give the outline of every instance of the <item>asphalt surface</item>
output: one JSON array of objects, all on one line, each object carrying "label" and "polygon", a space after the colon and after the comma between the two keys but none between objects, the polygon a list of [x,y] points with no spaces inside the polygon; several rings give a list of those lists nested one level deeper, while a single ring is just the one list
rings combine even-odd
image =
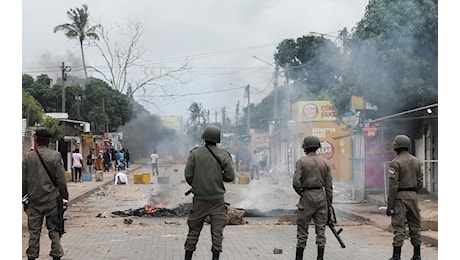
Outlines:
[{"label": "asphalt surface", "polygon": [[[79,183],[68,182],[71,206],[66,212],[66,232],[61,240],[65,253],[64,259],[183,259],[184,255],[183,247],[188,229],[185,217],[122,217],[111,214],[116,211],[138,209],[151,202],[165,204],[168,209],[182,204],[191,202],[192,196],[185,196],[184,192],[190,187],[183,181],[183,165],[165,165],[160,168],[161,183],[157,176],[151,176],[151,184],[133,184],[134,173],[150,172],[149,165],[138,164],[125,171],[129,178],[129,185],[114,185],[114,172],[104,173],[103,181],[90,181]],[[390,220],[379,209],[378,194],[372,204],[355,203],[342,194],[335,194],[335,206],[338,222],[336,228],[342,228],[341,237],[347,248],[341,248],[332,233],[328,229],[325,259],[388,259],[391,255],[392,232],[389,228]],[[275,217],[244,217],[245,223],[240,225],[228,225],[224,231],[223,251],[220,259],[295,259],[296,227],[293,223],[281,222]],[[240,184],[238,176],[236,182],[227,184],[226,200],[233,207],[247,209],[259,209],[267,211],[275,209],[294,210],[298,197],[292,190],[289,176],[261,176],[260,180],[251,181],[247,184]],[[437,231],[423,231],[422,259],[438,259],[437,238]],[[210,225],[205,224],[193,259],[211,259],[211,247]],[[316,247],[314,243],[314,227],[311,227],[304,259],[316,258]],[[50,245],[45,227],[42,232],[40,259],[49,259],[48,254]],[[23,235],[22,258],[26,259],[25,252],[28,241],[26,217],[23,213]],[[406,240],[402,253],[402,259],[410,259],[412,252],[410,241]],[[434,200],[428,204],[432,209]],[[433,209],[428,217],[433,218]],[[127,224],[126,218],[133,223]],[[424,211],[422,207],[422,220]]]}]

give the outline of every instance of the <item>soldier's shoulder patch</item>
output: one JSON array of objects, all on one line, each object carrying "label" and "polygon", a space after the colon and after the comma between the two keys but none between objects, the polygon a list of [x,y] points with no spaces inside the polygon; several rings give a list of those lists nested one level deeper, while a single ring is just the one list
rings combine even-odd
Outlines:
[{"label": "soldier's shoulder patch", "polygon": [[388,172],[388,174],[390,178],[394,178],[395,176],[395,171],[393,167],[389,167]]}]

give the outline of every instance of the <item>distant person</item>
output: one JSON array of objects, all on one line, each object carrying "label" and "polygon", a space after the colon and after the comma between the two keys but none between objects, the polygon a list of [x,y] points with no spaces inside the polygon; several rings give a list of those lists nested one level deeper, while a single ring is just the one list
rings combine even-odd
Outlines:
[{"label": "distant person", "polygon": [[159,155],[158,155],[156,150],[154,150],[152,154],[150,156],[151,160],[152,172],[153,176],[155,175],[155,171],[156,171],[156,175],[159,175],[158,166]]},{"label": "distant person", "polygon": [[94,166],[96,167],[94,167],[96,171],[100,171],[103,170],[103,152],[104,151],[100,150],[94,161]]},{"label": "distant person", "polygon": [[106,150],[103,155],[104,173],[105,171],[109,172],[110,168],[111,159],[111,155],[109,149],[106,149]]},{"label": "distant person", "polygon": [[118,166],[118,153],[115,149],[111,148],[111,159],[112,163],[111,166],[112,166],[114,170],[116,170]]},{"label": "distant person", "polygon": [[126,174],[122,172],[118,172],[115,176],[115,181],[114,185],[121,185],[128,184],[128,179]]},{"label": "distant person", "polygon": [[255,149],[251,157],[251,178],[252,180],[254,176],[254,172],[255,172],[257,176],[257,181],[259,178],[259,165],[260,161],[258,152]]},{"label": "distant person", "polygon": [[89,173],[92,174],[93,172],[95,162],[95,158],[91,150],[90,151],[86,158],[86,163]]},{"label": "distant person", "polygon": [[211,248],[213,260],[218,260],[222,251],[223,231],[229,220],[225,204],[224,197],[225,191],[224,182],[232,182],[235,178],[235,172],[233,166],[232,159],[229,153],[223,149],[220,148],[215,144],[220,143],[221,135],[220,129],[215,126],[209,126],[203,131],[202,138],[204,141],[204,145],[192,149],[187,160],[184,175],[186,181],[191,187],[191,191],[194,195],[192,209],[188,214],[187,222],[189,229],[187,237],[184,245],[185,251],[185,260],[191,260],[194,252],[206,217],[210,217],[211,232],[212,244]]},{"label": "distant person", "polygon": [[75,183],[80,182],[82,182],[82,177],[83,161],[83,157],[81,153],[79,152],[79,148],[74,149],[74,153],[72,155],[74,171],[75,176],[74,179]]},{"label": "distant person", "polygon": [[392,160],[388,169],[389,179],[389,186],[387,212],[387,216],[391,216],[391,225],[394,230],[393,244],[393,251],[392,260],[399,260],[401,256],[401,251],[406,235],[406,222],[409,230],[410,241],[414,249],[412,260],[421,260],[421,254],[420,250],[421,240],[421,218],[418,205],[417,193],[423,186],[423,174],[420,161],[414,156],[409,153],[411,142],[409,137],[405,135],[399,135],[394,138],[393,145],[393,149],[396,153],[396,157]]},{"label": "distant person", "polygon": [[[40,255],[40,243],[43,221],[46,220],[46,227],[48,231],[48,236],[51,241],[51,249],[49,253],[53,260],[59,260],[64,255],[64,251],[61,245],[61,236],[60,221],[58,217],[58,207],[63,206],[66,208],[69,197],[65,175],[64,163],[60,153],[54,150],[48,148],[50,140],[52,136],[48,130],[44,129],[37,129],[36,134],[37,142],[38,146],[36,150],[31,150],[24,155],[22,162],[22,185],[23,209],[27,215],[29,239],[28,246],[26,253],[27,259],[38,259]],[[10,224],[4,223],[8,226]],[[43,162],[39,159],[42,158]]]},{"label": "distant person", "polygon": [[129,168],[130,164],[130,156],[129,149],[126,149],[125,155],[126,167]]},{"label": "distant person", "polygon": [[320,156],[316,152],[321,146],[319,138],[315,136],[306,136],[303,141],[302,147],[305,155],[296,161],[295,172],[293,178],[293,187],[296,193],[301,196],[298,204],[297,217],[297,233],[296,260],[302,260],[305,248],[307,244],[308,232],[309,223],[313,220],[315,227],[317,251],[317,260],[323,260],[326,241],[325,230],[328,218],[328,214],[332,214],[333,210],[332,206],[333,190],[331,171],[328,161]]},{"label": "distant person", "polygon": [[124,149],[121,149],[117,155],[118,157],[118,169],[121,170],[125,170],[125,158]]}]

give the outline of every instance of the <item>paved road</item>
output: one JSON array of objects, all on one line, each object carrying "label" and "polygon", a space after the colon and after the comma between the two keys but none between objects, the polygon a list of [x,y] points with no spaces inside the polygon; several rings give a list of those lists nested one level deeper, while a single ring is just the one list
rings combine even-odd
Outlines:
[{"label": "paved road", "polygon": [[[150,172],[149,166],[142,166],[129,173],[130,185],[104,185],[90,195],[73,203],[67,212],[66,230],[62,242],[65,253],[64,259],[183,259],[183,246],[188,230],[185,217],[113,217],[112,212],[142,208],[147,202],[165,203],[168,209],[184,203],[191,203],[191,196],[186,197],[182,194],[190,187],[183,182],[183,166],[161,167],[160,172],[161,176],[170,178],[168,184],[158,184],[157,177],[150,179],[154,184],[132,184],[134,172]],[[279,223],[277,218],[258,218],[245,218],[246,224],[227,226],[224,232],[224,250],[221,256],[221,260],[250,259],[295,259],[296,226],[288,223]],[[384,229],[368,224],[360,219],[338,211],[339,228],[343,228],[341,236],[347,247],[344,249],[340,247],[332,233],[327,229],[326,259],[388,259],[391,254],[391,246],[392,234]],[[226,184],[227,192],[226,200],[234,207],[267,209],[292,209],[297,202],[298,197],[292,190],[289,178],[274,178],[262,176],[260,180],[244,184]],[[210,245],[211,241],[209,225],[205,225],[193,259],[211,259]],[[424,259],[438,259],[438,248],[422,245],[422,255]],[[313,235],[309,239],[304,259],[312,259],[317,255]],[[45,232],[43,232],[40,259],[48,259],[49,241]],[[407,239],[402,254],[402,259],[410,259],[413,250]],[[23,236],[23,259],[26,259],[24,254],[27,243],[27,232]],[[126,225],[123,219],[132,219],[132,224]],[[282,254],[274,254],[274,249],[282,249]],[[312,226],[309,233],[315,234]]]}]

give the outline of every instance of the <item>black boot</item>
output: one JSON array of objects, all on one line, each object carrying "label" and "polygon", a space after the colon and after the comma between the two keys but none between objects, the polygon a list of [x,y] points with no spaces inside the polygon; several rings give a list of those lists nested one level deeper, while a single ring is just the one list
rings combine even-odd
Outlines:
[{"label": "black boot", "polygon": [[53,256],[53,260],[60,260],[61,258],[62,257]]},{"label": "black boot", "polygon": [[324,247],[319,247],[318,245],[317,250],[317,260],[323,260],[324,252]]},{"label": "black boot", "polygon": [[412,258],[410,259],[413,260],[421,260],[420,245],[418,246],[414,246],[414,253]]},{"label": "black boot", "polygon": [[186,250],[185,253],[185,260],[191,260],[192,259],[193,251],[190,251]]},{"label": "black boot", "polygon": [[36,258],[28,256],[27,259],[30,260],[35,260]]},{"label": "black boot", "polygon": [[391,260],[400,260],[401,252],[401,247],[399,247],[393,246],[393,254],[392,258],[388,259]]},{"label": "black boot", "polygon": [[296,256],[295,260],[303,260],[303,256],[304,250],[306,248],[302,248],[298,247],[296,249]]},{"label": "black boot", "polygon": [[219,260],[220,252],[216,251],[212,251],[212,260]]}]

